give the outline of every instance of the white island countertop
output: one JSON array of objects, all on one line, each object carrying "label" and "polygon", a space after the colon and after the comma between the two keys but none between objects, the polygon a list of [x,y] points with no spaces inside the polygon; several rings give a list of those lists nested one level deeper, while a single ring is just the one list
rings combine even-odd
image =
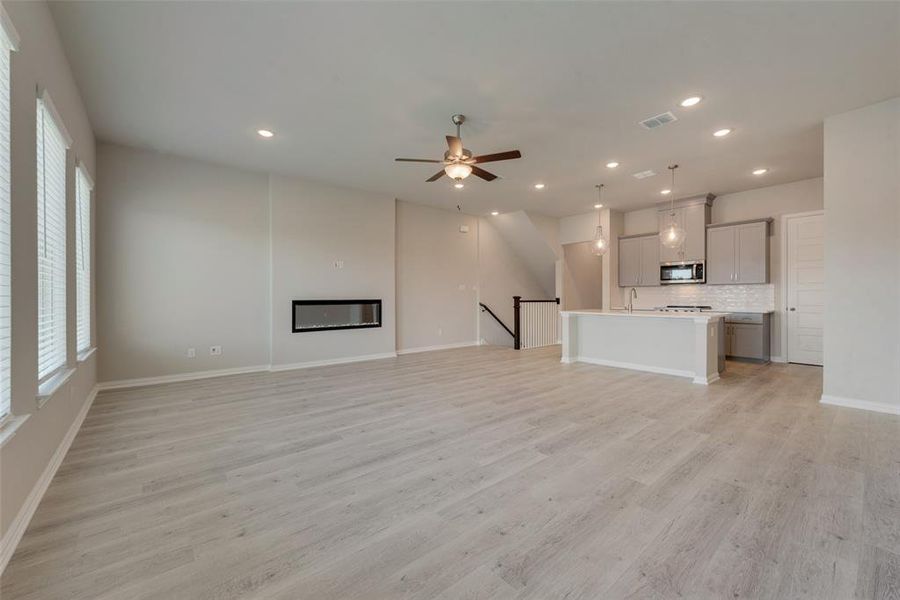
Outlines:
[{"label": "white island countertop", "polygon": [[730,312],[715,312],[711,311],[695,312],[672,312],[641,309],[635,309],[632,313],[625,310],[585,309],[580,310],[561,311],[561,314],[588,316],[644,318],[687,319],[691,320],[712,321],[728,316]]}]

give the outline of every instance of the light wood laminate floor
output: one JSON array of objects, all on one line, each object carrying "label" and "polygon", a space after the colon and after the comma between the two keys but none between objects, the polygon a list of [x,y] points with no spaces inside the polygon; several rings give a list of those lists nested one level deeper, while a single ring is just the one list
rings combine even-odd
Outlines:
[{"label": "light wood laminate floor", "polygon": [[821,370],[810,366],[730,364],[721,381],[705,388],[680,378],[582,364],[560,365],[558,347],[525,351],[478,347],[289,372],[245,375],[100,393],[2,579],[2,600],[47,599],[421,599],[896,598],[900,595],[900,418],[820,405]]}]

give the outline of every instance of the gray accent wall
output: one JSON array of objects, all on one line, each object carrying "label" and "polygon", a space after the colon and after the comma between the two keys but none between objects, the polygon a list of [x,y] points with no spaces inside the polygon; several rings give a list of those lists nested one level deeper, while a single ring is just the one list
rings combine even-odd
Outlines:
[{"label": "gray accent wall", "polygon": [[[512,345],[512,338],[476,309],[481,297],[512,327],[512,295],[541,299],[547,295],[520,257],[492,225],[493,220],[403,201],[381,195],[295,178],[253,172],[104,142],[99,148],[97,275],[100,343],[99,358],[100,382],[117,382],[246,369],[289,368],[320,363],[390,356],[397,352],[476,343],[482,338],[492,343]],[[291,301],[295,299],[382,298],[382,328],[291,333]],[[221,355],[210,355],[210,346],[221,346]]]},{"label": "gray accent wall", "polygon": [[397,307],[397,350],[403,351],[456,344],[473,344],[477,341],[478,219],[473,216],[398,200],[396,204],[396,285]]},{"label": "gray accent wall", "polygon": [[[268,364],[268,278],[268,179],[265,175],[118,145],[100,144],[97,213],[98,236],[97,287],[100,381],[113,381]],[[222,346],[222,355],[210,356],[209,346]],[[188,358],[187,349],[194,348],[197,356]]]}]

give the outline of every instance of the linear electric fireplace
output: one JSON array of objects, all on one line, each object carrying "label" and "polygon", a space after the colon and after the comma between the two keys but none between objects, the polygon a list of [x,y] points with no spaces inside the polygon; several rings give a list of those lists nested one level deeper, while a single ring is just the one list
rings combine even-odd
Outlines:
[{"label": "linear electric fireplace", "polygon": [[356,299],[352,300],[292,300],[292,332],[301,332],[381,327],[381,311],[382,303],[381,299]]}]

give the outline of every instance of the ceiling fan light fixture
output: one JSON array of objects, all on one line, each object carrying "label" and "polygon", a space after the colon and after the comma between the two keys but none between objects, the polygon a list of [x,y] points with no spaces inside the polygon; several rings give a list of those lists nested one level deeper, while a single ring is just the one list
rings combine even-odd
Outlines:
[{"label": "ceiling fan light fixture", "polygon": [[472,166],[464,163],[454,163],[447,165],[444,169],[445,173],[451,178],[455,180],[461,180],[467,178],[472,172]]}]

